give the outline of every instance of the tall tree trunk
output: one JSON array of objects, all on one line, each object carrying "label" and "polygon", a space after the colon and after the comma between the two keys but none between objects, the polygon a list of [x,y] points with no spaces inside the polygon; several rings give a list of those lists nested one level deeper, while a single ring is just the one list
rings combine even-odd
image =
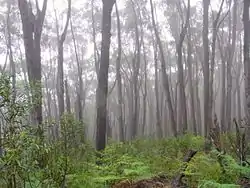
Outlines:
[{"label": "tall tree trunk", "polygon": [[30,84],[35,83],[40,85],[36,88],[36,93],[32,88],[32,103],[37,102],[33,110],[34,123],[41,125],[43,120],[42,115],[42,93],[41,80],[42,76],[41,71],[41,48],[40,44],[43,25],[44,20],[47,7],[47,0],[44,0],[42,10],[39,9],[38,1],[36,1],[36,11],[37,15],[35,16],[32,11],[32,8],[29,3],[25,0],[18,0],[18,5],[21,17],[22,23],[23,37],[25,50],[25,54],[28,72],[28,75]]},{"label": "tall tree trunk", "polygon": [[104,149],[106,144],[106,137],[107,115],[107,102],[108,84],[108,80],[109,60],[109,56],[111,33],[111,14],[113,6],[115,2],[115,0],[103,0],[103,5],[102,26],[102,33],[101,54],[101,58],[100,67],[98,75],[98,84],[96,94],[96,104],[97,112],[96,123],[97,127],[96,134],[96,149],[99,151]]},{"label": "tall tree trunk", "polygon": [[195,108],[194,95],[193,78],[193,73],[192,68],[193,70],[192,61],[192,52],[191,35],[190,26],[189,24],[188,31],[188,47],[187,51],[188,51],[187,57],[188,75],[189,83],[190,101],[191,121],[193,129],[193,133],[196,135],[198,132],[197,133],[197,128],[195,114]]},{"label": "tall tree trunk", "polygon": [[[141,14],[141,10],[139,14],[139,15],[141,31],[141,40],[143,51],[144,69],[144,85],[143,102],[143,109],[142,126],[142,135],[144,135],[144,132],[145,128],[147,121],[146,123],[147,109],[147,97],[148,93],[147,89],[148,77],[148,72],[147,68],[148,62],[147,58],[146,47],[144,41],[144,32],[142,20]],[[157,126],[157,135],[160,136],[161,136],[162,132],[161,125]]]},{"label": "tall tree trunk", "polygon": [[188,5],[186,19],[185,25],[182,29],[180,35],[178,43],[176,46],[176,49],[178,57],[177,65],[178,67],[178,78],[180,93],[180,112],[181,114],[180,113],[181,122],[180,120],[182,127],[181,125],[182,130],[181,131],[182,133],[186,133],[188,128],[187,119],[187,112],[186,97],[185,93],[184,74],[183,70],[182,53],[182,48],[185,37],[186,36],[189,23],[190,11],[190,0],[188,0]]},{"label": "tall tree trunk", "polygon": [[[220,17],[222,12],[224,1],[225,0],[222,0],[220,6],[219,10],[214,21],[213,22],[212,40],[212,48],[211,59],[210,82],[210,97],[209,108],[211,115],[213,111],[213,109],[214,95],[213,88],[214,74],[215,60],[216,44],[218,28],[219,28],[221,22],[219,22]],[[223,77],[223,75],[225,75],[225,67],[224,68],[222,64],[222,78],[224,81],[222,81],[222,85],[224,83],[224,86],[225,88],[225,77]],[[225,114],[224,109],[225,106],[223,101],[223,106],[221,109],[221,114]],[[226,97],[224,95],[225,91],[221,91],[223,92],[222,97]],[[221,120],[225,121],[224,120],[224,116],[224,115],[220,117],[223,117]],[[221,126],[224,126],[224,122],[223,121],[223,125],[222,123]],[[222,87],[223,89],[223,86]]]},{"label": "tall tree trunk", "polygon": [[92,31],[93,38],[94,50],[94,54],[95,66],[97,77],[98,75],[100,64],[100,60],[99,53],[97,48],[96,35],[95,21],[94,14],[94,0],[91,0],[91,7],[92,23],[92,27],[93,33]]},{"label": "tall tree trunk", "polygon": [[65,80],[65,88],[66,102],[66,109],[68,114],[72,113],[71,112],[71,105],[69,91],[68,82],[69,81]]},{"label": "tall tree trunk", "polygon": [[133,1],[131,0],[133,7],[133,11],[135,18],[135,37],[136,45],[135,58],[133,61],[133,82],[132,80],[133,87],[133,91],[134,101],[132,123],[131,125],[132,135],[131,139],[135,138],[137,135],[139,127],[139,86],[139,76],[141,53],[141,44],[139,38],[139,32],[138,25],[137,16]]},{"label": "tall tree trunk", "polygon": [[239,42],[240,40],[239,53],[238,66],[236,79],[236,83],[237,97],[237,110],[238,122],[241,122],[242,117],[241,112],[241,82],[240,77],[241,79],[242,63],[242,50],[243,52],[242,44],[241,35],[240,33]]},{"label": "tall tree trunk", "polygon": [[77,49],[76,41],[74,32],[72,23],[72,19],[70,22],[72,38],[73,40],[74,48],[76,59],[77,66],[78,78],[78,84],[79,84],[77,88],[76,87],[77,93],[77,98],[78,112],[77,110],[78,115],[77,116],[81,122],[83,119],[83,99],[85,100],[83,85],[82,72],[83,71],[81,66],[80,65],[80,61]]},{"label": "tall tree trunk", "polygon": [[[230,131],[231,127],[232,111],[231,106],[232,100],[232,64],[234,60],[235,48],[236,44],[236,40],[237,14],[237,0],[234,0],[233,11],[233,17],[232,36],[232,43],[229,43],[229,48],[228,46],[229,54],[229,58],[227,64],[227,97],[226,102],[227,106],[226,113],[226,119],[227,123],[226,125],[227,131]],[[228,26],[231,27],[231,24]],[[230,20],[232,19],[230,18],[229,18]],[[231,21],[228,22],[231,23]],[[230,28],[229,31],[231,30]]]},{"label": "tall tree trunk", "polygon": [[156,112],[156,126],[158,129],[159,133],[158,133],[159,135],[157,136],[163,136],[163,132],[161,126],[162,128],[161,123],[161,116],[160,112],[159,97],[159,90],[158,83],[159,85],[158,66],[157,49],[157,44],[154,44],[154,63],[155,79],[155,95],[156,109],[155,114]]},{"label": "tall tree trunk", "polygon": [[12,102],[15,103],[16,95],[16,67],[14,61],[12,47],[12,40],[10,26],[11,28],[10,15],[11,7],[11,3],[9,0],[7,4],[8,9],[7,14],[7,35],[8,33],[7,40],[7,45],[9,52],[9,60],[11,68],[12,82]]},{"label": "tall tree trunk", "polygon": [[164,89],[166,93],[167,100],[170,116],[171,123],[173,135],[176,136],[177,136],[177,130],[176,119],[173,108],[172,103],[170,91],[169,82],[168,76],[166,72],[166,65],[163,48],[162,45],[158,31],[156,25],[154,17],[154,12],[152,0],[150,0],[151,12],[152,22],[155,34],[155,35],[160,52],[161,59],[162,77],[162,78]]},{"label": "tall tree trunk", "polygon": [[[249,9],[250,5],[250,1],[248,0],[244,0],[243,16],[244,32],[244,72],[246,76],[245,81],[245,88],[246,106],[247,106],[246,110],[247,123],[249,128],[250,122],[250,64],[249,49],[249,45],[250,39],[249,41],[250,28]],[[249,141],[250,135],[250,129],[248,128],[247,131],[247,137]]]},{"label": "tall tree trunk", "polygon": [[59,116],[60,118],[63,114],[65,109],[64,100],[64,73],[63,63],[64,59],[63,48],[64,42],[66,38],[67,32],[68,27],[71,13],[71,0],[68,0],[68,9],[66,23],[64,27],[63,31],[61,35],[59,35],[59,28],[57,16],[55,10],[56,22],[57,29],[58,45],[58,65],[57,84],[57,92],[58,100],[59,112]]},{"label": "tall tree trunk", "polygon": [[125,139],[124,132],[124,128],[123,111],[123,103],[122,86],[121,69],[121,52],[122,48],[121,43],[121,33],[120,22],[120,18],[117,3],[116,1],[115,5],[116,9],[117,25],[117,30],[118,34],[117,39],[118,37],[118,53],[116,61],[116,70],[117,88],[118,106],[118,113],[119,131],[119,137],[120,141],[124,141]]},{"label": "tall tree trunk", "polygon": [[203,108],[204,112],[204,122],[205,136],[208,136],[210,129],[212,121],[212,119],[209,108],[209,98],[210,93],[209,82],[209,70],[210,72],[209,65],[209,49],[208,30],[208,24],[209,26],[208,19],[208,12],[209,8],[210,0],[203,0],[203,39],[204,57],[204,99],[204,104]]}]

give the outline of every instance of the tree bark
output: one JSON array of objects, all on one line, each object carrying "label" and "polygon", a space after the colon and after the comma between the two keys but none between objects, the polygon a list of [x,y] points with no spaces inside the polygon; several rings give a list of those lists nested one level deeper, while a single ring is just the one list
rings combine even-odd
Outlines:
[{"label": "tree bark", "polygon": [[209,8],[210,0],[203,0],[203,39],[204,57],[204,99],[204,104],[203,108],[204,112],[204,122],[205,136],[208,137],[212,121],[212,119],[209,108],[209,98],[210,93],[209,82],[209,59],[209,49],[208,30],[209,21],[208,16],[208,12]]},{"label": "tree bark", "polygon": [[[231,106],[232,100],[232,64],[234,60],[235,49],[236,45],[236,37],[237,11],[237,0],[234,0],[233,11],[233,17],[232,36],[232,43],[229,43],[229,48],[228,46],[229,54],[229,58],[227,64],[227,97],[226,102],[227,106],[226,113],[226,122],[227,120],[226,128],[227,130],[225,131],[230,131],[232,122],[231,123],[232,119],[232,104]],[[231,24],[228,26],[231,27]],[[232,21],[228,22],[231,23],[231,22]],[[231,19],[230,17],[229,19]],[[229,30],[231,30],[230,28]]]},{"label": "tree bark", "polygon": [[123,103],[122,85],[121,70],[121,47],[122,49],[121,42],[121,33],[120,22],[120,18],[118,9],[117,2],[115,3],[117,22],[117,29],[118,37],[117,35],[118,41],[118,53],[116,61],[116,70],[117,88],[118,106],[118,113],[119,131],[119,138],[122,143],[125,139],[124,132],[124,128],[123,111],[123,107],[122,109]]},{"label": "tree bark", "polygon": [[65,88],[66,102],[66,109],[68,114],[72,113],[71,112],[71,105],[69,91],[68,82],[69,81],[65,80]]},{"label": "tree bark", "polygon": [[63,30],[62,34],[59,37],[59,28],[57,16],[55,11],[56,19],[58,43],[58,65],[57,84],[57,90],[58,102],[59,112],[59,116],[60,118],[63,114],[65,110],[64,99],[64,70],[63,65],[64,57],[63,48],[64,42],[66,38],[67,32],[68,27],[71,14],[71,0],[68,0],[68,9],[66,23]]},{"label": "tree bark", "polygon": [[98,75],[98,84],[96,94],[96,104],[97,112],[96,123],[97,127],[96,134],[96,149],[99,151],[104,149],[106,144],[106,137],[107,115],[107,101],[108,85],[108,81],[109,59],[109,54],[111,34],[110,32],[111,30],[111,14],[113,6],[115,2],[115,0],[103,0],[103,5],[102,26],[102,32],[101,53],[101,58],[100,67]]},{"label": "tree bark", "polygon": [[197,129],[195,114],[195,108],[194,95],[193,78],[193,73],[192,68],[193,70],[192,63],[192,56],[191,58],[192,52],[191,35],[190,29],[190,25],[189,24],[188,31],[189,29],[188,36],[188,47],[187,52],[188,50],[187,58],[188,74],[189,84],[190,100],[191,122],[192,122],[193,132],[196,136],[197,132],[198,134]]},{"label": "tree bark", "polygon": [[72,23],[72,19],[70,22],[72,38],[73,40],[74,49],[75,53],[77,66],[78,80],[78,84],[79,84],[77,88],[76,87],[77,93],[77,106],[78,104],[77,110],[78,108],[77,114],[78,112],[77,116],[81,122],[83,119],[83,109],[84,105],[83,104],[85,99],[83,86],[82,71],[83,71],[81,66],[80,65],[80,61],[77,49],[75,36]]},{"label": "tree bark", "polygon": [[140,65],[141,57],[140,59],[141,53],[141,44],[139,38],[139,32],[138,25],[137,16],[133,1],[131,0],[133,7],[133,11],[135,18],[135,37],[136,45],[135,58],[133,61],[133,77],[132,75],[133,83],[132,81],[133,87],[133,94],[134,98],[133,109],[133,114],[131,128],[132,132],[131,133],[132,136],[131,139],[135,138],[137,136],[139,125],[139,84],[139,75]]},{"label": "tree bark", "polygon": [[11,68],[12,82],[12,102],[15,103],[16,95],[16,67],[14,62],[12,46],[12,39],[10,27],[11,26],[10,19],[11,3],[9,0],[7,4],[8,9],[7,16],[7,45],[9,52],[9,60]]},{"label": "tree bark", "polygon": [[[246,110],[247,123],[249,128],[250,122],[250,65],[249,48],[249,44],[250,24],[249,13],[250,1],[248,0],[244,0],[243,16],[244,32],[244,73],[246,77],[245,78],[245,88],[246,106],[247,106]],[[249,141],[250,130],[248,127],[247,130],[247,138]]]},{"label": "tree bark", "polygon": [[187,10],[186,21],[184,26],[181,31],[178,43],[176,46],[176,49],[178,57],[177,65],[178,67],[178,78],[180,93],[180,113],[181,113],[179,117],[182,119],[180,120],[182,127],[181,125],[182,130],[181,131],[183,134],[187,132],[188,127],[187,118],[187,112],[186,97],[185,93],[184,74],[183,70],[182,53],[182,48],[185,37],[186,36],[189,23],[190,11],[190,0],[188,0],[188,6]]},{"label": "tree bark", "polygon": [[159,99],[159,89],[158,85],[159,81],[158,70],[158,66],[157,49],[157,44],[154,44],[154,63],[155,79],[155,95],[156,109],[155,114],[156,112],[156,126],[158,129],[159,133],[158,133],[159,135],[157,136],[162,136],[163,134],[163,132],[161,126],[161,121]]},{"label": "tree bark", "polygon": [[27,0],[18,0],[18,5],[21,16],[22,23],[23,37],[25,50],[25,54],[27,66],[29,81],[30,84],[34,83],[39,85],[36,90],[36,93],[32,88],[32,103],[36,103],[33,112],[34,124],[42,124],[42,93],[41,80],[42,76],[41,71],[41,48],[40,44],[43,25],[44,20],[47,7],[47,0],[44,0],[42,10],[39,9],[38,3],[36,0],[36,9],[37,15],[35,16],[32,11],[32,7],[28,4]]},{"label": "tree bark", "polygon": [[94,0],[91,0],[91,7],[92,23],[92,27],[93,33],[92,31],[93,36],[94,52],[95,68],[97,76],[98,76],[99,69],[100,65],[100,60],[99,53],[97,48],[96,37],[95,21],[94,14]]}]

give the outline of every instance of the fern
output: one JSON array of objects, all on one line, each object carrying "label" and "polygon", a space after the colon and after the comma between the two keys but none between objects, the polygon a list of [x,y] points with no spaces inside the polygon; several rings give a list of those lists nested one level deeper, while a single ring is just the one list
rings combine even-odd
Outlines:
[{"label": "fern", "polygon": [[221,184],[211,180],[207,181],[202,181],[198,186],[198,188],[237,188],[241,187],[239,185],[231,184]]}]

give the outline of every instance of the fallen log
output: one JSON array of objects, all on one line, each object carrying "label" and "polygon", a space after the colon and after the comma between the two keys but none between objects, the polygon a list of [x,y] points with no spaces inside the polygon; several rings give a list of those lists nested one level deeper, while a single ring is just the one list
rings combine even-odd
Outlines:
[{"label": "fallen log", "polygon": [[172,188],[183,188],[188,186],[186,184],[182,182],[182,178],[186,176],[185,175],[184,173],[188,165],[188,164],[195,155],[198,152],[194,150],[189,150],[189,151],[184,158],[183,163],[184,161],[184,165],[181,171],[177,176],[175,176],[171,182],[171,184]]}]

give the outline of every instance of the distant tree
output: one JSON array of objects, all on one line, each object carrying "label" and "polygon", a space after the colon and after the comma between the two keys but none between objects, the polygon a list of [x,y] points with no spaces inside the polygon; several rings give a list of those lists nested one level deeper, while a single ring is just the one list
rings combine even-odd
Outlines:
[{"label": "distant tree", "polygon": [[68,0],[68,8],[67,17],[65,25],[61,34],[59,34],[59,27],[57,15],[55,9],[56,25],[57,37],[58,49],[57,62],[58,66],[57,81],[57,92],[59,111],[59,116],[60,118],[63,114],[65,110],[64,99],[64,65],[63,67],[64,61],[64,52],[63,54],[64,46],[64,42],[66,38],[69,22],[71,14],[71,0]]},{"label": "distant tree", "polygon": [[210,68],[209,61],[209,43],[208,36],[209,32],[208,31],[209,21],[208,16],[210,0],[203,0],[203,40],[204,58],[204,64],[203,68],[204,76],[204,110],[204,123],[205,135],[208,136],[211,124],[211,114],[209,114],[209,92],[209,66]]},{"label": "distant tree", "polygon": [[117,29],[118,37],[117,35],[118,45],[118,53],[116,61],[116,70],[117,88],[118,106],[118,114],[119,132],[119,137],[120,141],[124,141],[125,140],[124,131],[124,127],[123,110],[122,106],[123,102],[122,87],[121,69],[121,52],[122,48],[121,43],[121,32],[120,19],[118,7],[117,2],[115,4],[116,9],[117,25]]},{"label": "distant tree", "polygon": [[166,96],[169,110],[171,123],[172,129],[174,136],[177,136],[177,131],[176,116],[175,116],[173,107],[171,97],[170,90],[169,77],[167,73],[166,72],[166,65],[163,48],[159,34],[157,28],[155,20],[153,3],[152,0],[150,0],[151,14],[152,22],[156,39],[157,44],[159,48],[161,60],[162,78],[163,82],[163,86],[166,93]]}]

